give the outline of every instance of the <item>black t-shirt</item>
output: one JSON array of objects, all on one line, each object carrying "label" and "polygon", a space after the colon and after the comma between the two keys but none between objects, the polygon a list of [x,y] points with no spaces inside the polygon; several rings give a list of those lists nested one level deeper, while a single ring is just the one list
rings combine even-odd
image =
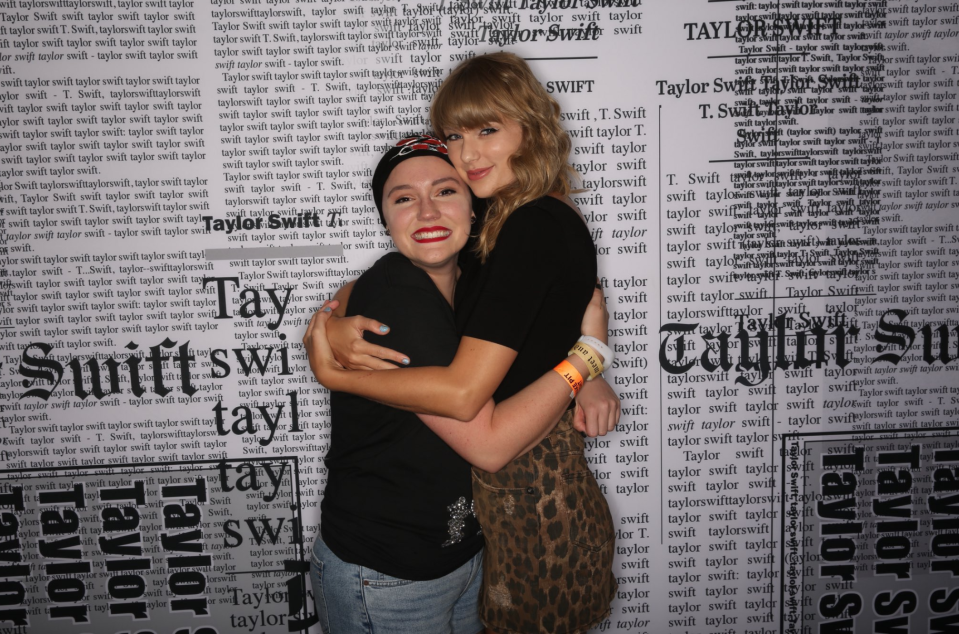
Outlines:
[{"label": "black t-shirt", "polygon": [[591,298],[596,279],[596,259],[594,246],[588,228],[578,213],[560,200],[547,196],[519,208],[505,221],[496,243],[485,264],[480,265],[464,252],[461,262],[463,273],[457,286],[456,317],[460,334],[504,345],[517,351],[518,355],[504,379],[494,394],[494,400],[499,402],[517,393],[563,360],[580,335],[582,316]]},{"label": "black t-shirt", "polygon": [[[331,392],[331,443],[326,459],[328,479],[321,510],[322,538],[339,559],[403,579],[420,580],[440,578],[462,565],[478,552],[484,542],[472,512],[470,466],[413,414],[349,394]],[[348,315],[362,314],[391,326],[388,335],[367,335],[371,341],[409,354],[412,366],[448,366],[453,359],[459,342],[452,310],[428,275],[399,253],[387,254],[357,280],[348,302]]]}]

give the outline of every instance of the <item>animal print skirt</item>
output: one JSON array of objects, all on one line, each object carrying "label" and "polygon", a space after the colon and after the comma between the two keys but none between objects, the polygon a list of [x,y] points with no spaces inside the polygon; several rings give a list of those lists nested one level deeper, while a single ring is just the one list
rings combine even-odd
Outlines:
[{"label": "animal print skirt", "polygon": [[608,616],[617,585],[611,569],[614,552],[614,530],[608,505],[585,460],[583,435],[572,427],[572,414],[570,410],[541,443],[496,473],[473,469],[473,493],[476,512],[486,540],[483,564],[483,586],[480,597],[480,617],[489,628],[509,634],[571,634],[585,632]]}]

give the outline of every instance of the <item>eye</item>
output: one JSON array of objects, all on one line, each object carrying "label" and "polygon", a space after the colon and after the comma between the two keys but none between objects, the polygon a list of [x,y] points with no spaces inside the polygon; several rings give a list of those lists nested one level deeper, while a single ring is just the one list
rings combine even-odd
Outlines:
[{"label": "eye", "polygon": [[454,195],[458,193],[458,190],[454,188],[445,188],[438,192],[439,197],[440,196],[447,196]]},{"label": "eye", "polygon": [[461,135],[457,133],[448,133],[446,136],[446,142],[447,144],[451,142],[461,140]]},{"label": "eye", "polygon": [[479,134],[482,136],[487,136],[491,134],[495,133],[499,130],[496,127],[488,126],[481,129]]},{"label": "eye", "polygon": [[407,196],[401,196],[395,199],[394,198],[393,204],[401,204],[407,202],[411,200],[411,197]]}]

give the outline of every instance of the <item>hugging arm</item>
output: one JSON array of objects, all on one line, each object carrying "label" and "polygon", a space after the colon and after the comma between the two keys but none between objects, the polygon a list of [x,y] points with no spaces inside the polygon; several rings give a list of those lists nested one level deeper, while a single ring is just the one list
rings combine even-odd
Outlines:
[{"label": "hugging arm", "polygon": [[334,360],[326,335],[326,324],[331,314],[329,308],[335,309],[338,304],[329,304],[315,314],[304,338],[312,370],[318,381],[331,390],[347,392],[405,410],[450,417],[465,421],[472,420],[486,404],[516,357],[516,350],[474,338],[463,338],[451,365],[447,367],[434,366],[409,368],[401,372],[352,371],[343,368]]},{"label": "hugging arm", "polygon": [[[311,328],[305,339],[312,369],[317,379],[331,390],[348,392],[408,411],[449,417],[464,421],[472,420],[486,404],[509,370],[517,355],[516,349],[481,338],[462,337],[454,360],[446,367],[415,367],[400,373],[350,372],[319,352],[320,345]],[[498,248],[507,254],[521,252],[523,259],[521,268],[502,255],[496,264],[490,263],[492,274],[488,283],[492,289],[481,301],[486,302],[486,317],[495,316],[501,330],[510,330],[513,341],[521,341],[524,329],[531,326],[542,305],[546,290],[562,270],[563,258],[550,246],[563,242],[549,215],[541,211],[531,210],[510,218],[517,230],[501,234]],[[605,414],[612,422],[605,420],[585,425],[589,433],[606,434],[619,412],[618,404],[606,407]],[[605,322],[593,335],[606,340]],[[608,388],[601,396],[605,401],[616,400]],[[551,379],[563,382],[557,373]],[[318,314],[324,321],[324,340],[326,315]],[[514,273],[522,268],[523,277]],[[586,410],[587,418],[596,413]],[[598,392],[591,386],[587,392]]]},{"label": "hugging arm", "polygon": [[[408,357],[389,348],[366,341],[363,337],[364,330],[379,335],[389,331],[388,327],[376,320],[360,316],[345,317],[345,304],[349,296],[350,282],[339,290],[333,298],[341,303],[327,324],[327,336],[336,362],[347,369],[360,370],[394,369]],[[617,425],[621,414],[620,401],[605,379],[601,377],[586,383],[576,398],[574,427],[592,437],[605,434]],[[602,290],[596,290],[585,312],[580,332],[607,342],[608,313]],[[387,359],[397,363],[389,363]]]},{"label": "hugging arm", "polygon": [[[489,397],[479,408],[476,414],[464,423],[459,420],[436,415],[420,414],[421,420],[471,464],[488,471],[496,471],[516,457],[527,451],[545,437],[568,406],[571,392],[570,386],[558,373],[550,371],[516,395],[496,405]],[[305,341],[310,349],[311,366],[315,360],[321,365],[335,366],[325,335],[325,326],[331,313],[327,311],[320,311],[313,318]],[[406,369],[401,372],[378,373],[378,379],[389,380],[417,374],[422,370],[444,369],[435,367]],[[569,359],[581,374],[588,375],[585,362],[577,356]],[[499,348],[501,358],[515,357],[515,351],[496,344],[482,343]],[[363,372],[343,371],[347,375],[363,375]],[[384,403],[384,399],[366,396]],[[370,385],[376,382],[366,381]]]}]

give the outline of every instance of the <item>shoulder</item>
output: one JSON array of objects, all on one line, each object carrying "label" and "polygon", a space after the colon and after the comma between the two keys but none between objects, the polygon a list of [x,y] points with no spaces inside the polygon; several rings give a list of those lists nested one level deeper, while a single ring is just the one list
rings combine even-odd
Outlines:
[{"label": "shoulder", "polygon": [[408,258],[397,252],[390,252],[381,257],[377,262],[359,277],[352,292],[348,306],[348,314],[354,315],[363,313],[371,303],[377,303],[385,297],[418,291],[433,292],[436,287],[425,272],[414,265]]},{"label": "shoulder", "polygon": [[357,286],[395,286],[428,288],[434,285],[423,270],[417,267],[406,257],[398,252],[390,252],[381,257],[373,266],[361,275],[357,282]]},{"label": "shoulder", "polygon": [[537,199],[514,210],[504,222],[496,244],[502,243],[502,241],[536,239],[540,240],[544,237],[555,233],[558,218],[557,211],[542,199]]},{"label": "shoulder", "polygon": [[522,231],[551,232],[573,221],[582,224],[582,220],[577,211],[562,201],[550,196],[545,196],[525,204],[515,210],[504,223],[502,231]]},{"label": "shoulder", "polygon": [[582,238],[581,234],[590,236],[584,221],[577,211],[562,201],[550,196],[544,196],[520,207],[510,214],[504,223],[498,237],[493,253],[501,246],[512,249],[519,248],[525,251],[538,248],[544,249]]}]

